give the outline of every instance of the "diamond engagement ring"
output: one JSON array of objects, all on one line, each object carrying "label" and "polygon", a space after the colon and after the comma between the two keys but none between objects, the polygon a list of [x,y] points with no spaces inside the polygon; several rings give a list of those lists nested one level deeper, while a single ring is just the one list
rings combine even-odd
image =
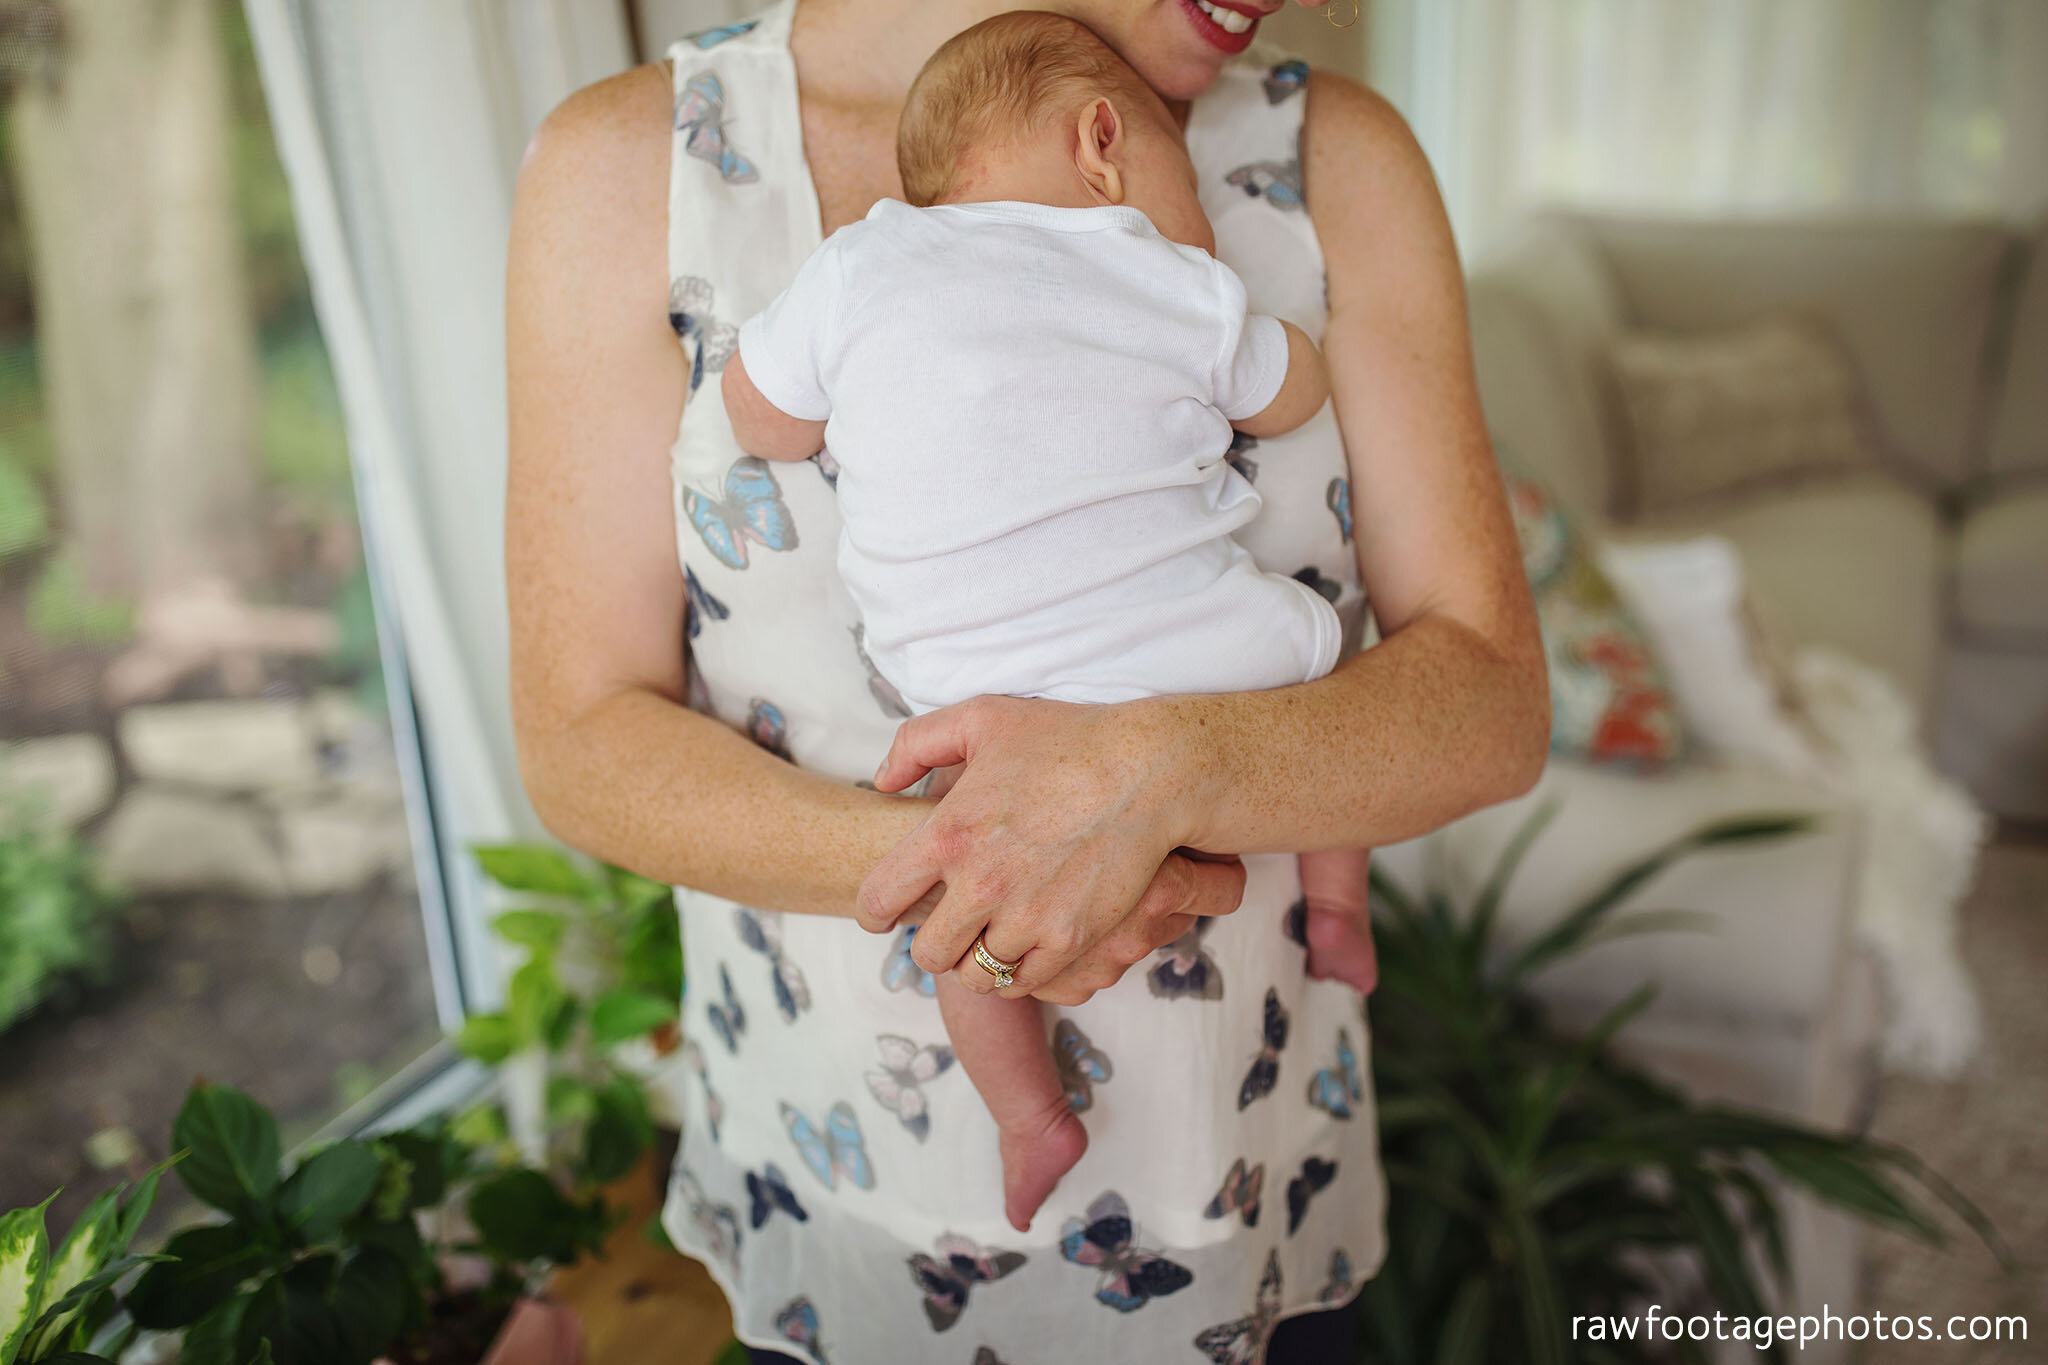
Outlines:
[{"label": "diamond engagement ring", "polygon": [[972,957],[981,968],[995,978],[999,989],[1006,989],[1014,985],[1014,972],[1019,963],[1005,963],[993,956],[986,947],[982,936],[978,936],[972,947]]}]

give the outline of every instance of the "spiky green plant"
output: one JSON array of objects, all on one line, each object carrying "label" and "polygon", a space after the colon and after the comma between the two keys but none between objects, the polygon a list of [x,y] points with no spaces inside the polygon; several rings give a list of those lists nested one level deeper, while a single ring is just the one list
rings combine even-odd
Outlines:
[{"label": "spiky green plant", "polygon": [[1496,930],[1516,866],[1555,812],[1545,806],[1520,828],[1465,914],[1438,891],[1412,896],[1375,866],[1372,894],[1382,980],[1371,1002],[1373,1068],[1389,1196],[1387,1260],[1363,1293],[1364,1360],[1371,1365],[1557,1365],[1658,1360],[1656,1349],[1704,1360],[1699,1344],[1573,1341],[1572,1318],[1623,1315],[1660,1294],[1644,1273],[1643,1254],[1691,1253],[1703,1271],[1709,1310],[1757,1318],[1774,1302],[1753,1267],[1755,1246],[1782,1290],[1790,1275],[1776,1178],[1868,1220],[1935,1242],[1940,1228],[1899,1182],[1902,1176],[1955,1210],[2003,1256],[2005,1252],[1983,1215],[1910,1153],[1893,1145],[1825,1132],[1739,1108],[1698,1103],[1619,1058],[1610,1044],[1655,995],[1646,983],[1580,1036],[1553,1027],[1530,991],[1533,976],[1599,938],[1673,927],[1672,914],[1617,908],[1674,862],[1695,852],[1791,837],[1809,826],[1806,816],[1765,814],[1711,823],[1641,858],[1531,941],[1510,946]]}]

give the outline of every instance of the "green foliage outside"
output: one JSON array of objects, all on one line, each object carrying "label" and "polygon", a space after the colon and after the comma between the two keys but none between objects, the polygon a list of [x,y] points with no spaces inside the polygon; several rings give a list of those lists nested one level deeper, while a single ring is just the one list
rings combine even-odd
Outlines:
[{"label": "green foliage outside", "polygon": [[1669,1301],[1643,1274],[1643,1254],[1689,1253],[1704,1270],[1709,1308],[1756,1318],[1770,1302],[1747,1251],[1758,1244],[1780,1285],[1790,1274],[1778,1188],[1796,1187],[1876,1224],[1938,1241],[1937,1225],[1898,1181],[1904,1176],[1952,1207],[2003,1256],[2004,1248],[1979,1212],[1905,1150],[1718,1105],[1700,1105],[1618,1057],[1610,1043],[1655,994],[1647,984],[1580,1037],[1553,1027],[1528,989],[1532,976],[1593,942],[1619,934],[1667,930],[1683,920],[1665,912],[1614,913],[1618,904],[1675,861],[1698,851],[1787,837],[1806,827],[1803,816],[1760,816],[1708,825],[1639,860],[1529,943],[1510,949],[1494,932],[1515,868],[1554,810],[1545,807],[1519,831],[1476,900],[1460,915],[1439,892],[1415,896],[1373,868],[1373,900],[1382,979],[1371,1003],[1373,1076],[1389,1196],[1387,1261],[1361,1296],[1369,1365],[1554,1365],[1650,1361],[1666,1345],[1683,1360],[1704,1360],[1699,1343],[1571,1342],[1568,1325],[1575,1316],[1626,1316],[1632,1303]]},{"label": "green foliage outside", "polygon": [[105,931],[109,914],[120,900],[98,880],[90,848],[43,818],[27,800],[18,799],[0,808],[7,829],[0,833],[0,1031],[32,1011],[68,978],[95,976],[105,970],[109,950]]}]

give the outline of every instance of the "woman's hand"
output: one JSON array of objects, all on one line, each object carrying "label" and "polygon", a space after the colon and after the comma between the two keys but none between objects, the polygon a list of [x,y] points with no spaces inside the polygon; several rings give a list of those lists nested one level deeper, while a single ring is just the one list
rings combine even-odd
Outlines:
[{"label": "woman's hand", "polygon": [[978,934],[997,959],[1018,964],[1010,994],[1075,1005],[1120,978],[1124,970],[1189,929],[1193,916],[1225,914],[1237,908],[1245,882],[1241,864],[1177,853],[1196,792],[1188,776],[1191,745],[1171,740],[1124,708],[985,696],[904,723],[876,777],[878,790],[901,791],[935,768],[967,765],[929,819],[873,867],[859,892],[857,916],[865,928],[881,933],[933,893],[937,895],[911,949],[920,966],[937,973],[955,969],[970,989],[992,991],[996,980],[967,957]]}]

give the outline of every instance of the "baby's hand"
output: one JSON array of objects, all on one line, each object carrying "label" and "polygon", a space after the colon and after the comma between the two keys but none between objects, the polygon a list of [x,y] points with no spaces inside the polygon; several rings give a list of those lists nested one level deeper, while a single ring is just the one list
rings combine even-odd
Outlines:
[{"label": "baby's hand", "polygon": [[1317,979],[1336,979],[1351,985],[1362,994],[1369,994],[1377,982],[1377,965],[1368,912],[1369,850],[1333,850],[1300,854],[1298,860],[1303,897],[1307,908],[1304,929],[1307,942],[1309,975]]}]

